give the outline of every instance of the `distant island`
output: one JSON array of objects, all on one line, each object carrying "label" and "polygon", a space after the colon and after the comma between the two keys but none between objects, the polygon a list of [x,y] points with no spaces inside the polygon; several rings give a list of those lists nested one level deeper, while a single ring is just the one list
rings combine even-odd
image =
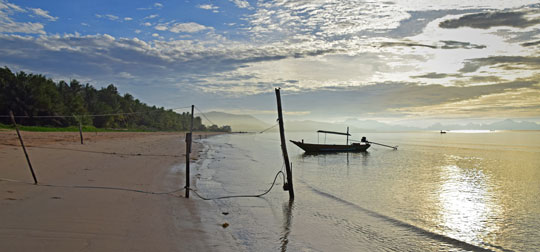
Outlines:
[{"label": "distant island", "polygon": [[[298,131],[309,132],[321,129],[340,131],[344,131],[349,126],[351,132],[388,132],[433,130],[431,131],[450,130],[540,130],[540,124],[530,122],[507,119],[496,122],[484,124],[476,124],[470,123],[462,125],[456,124],[446,124],[436,123],[430,126],[422,127],[415,127],[390,124],[381,122],[374,120],[366,120],[350,119],[340,122],[325,122],[309,120],[288,120],[285,118],[285,127],[287,131]],[[214,122],[220,124],[225,124],[230,125],[233,131],[238,131],[259,132],[272,127],[273,124],[265,122],[251,115],[230,114],[230,113],[213,111],[208,113]],[[275,127],[268,130],[271,131],[278,131]]]},{"label": "distant island", "polygon": [[[64,81],[55,82],[51,79],[39,74],[28,74],[22,71],[14,74],[8,67],[0,68],[0,116],[0,123],[7,125],[11,124],[10,118],[6,117],[11,110],[17,117],[17,123],[28,126],[65,127],[79,125],[79,121],[84,125],[99,128],[119,128],[143,130],[178,131],[184,131],[189,129],[191,116],[187,113],[177,113],[172,110],[145,104],[128,93],[121,95],[113,84],[99,90],[88,84],[83,85],[76,80],[71,80],[69,84]],[[194,117],[193,129],[197,131],[212,131],[231,132],[230,126],[204,125],[200,117]]]}]

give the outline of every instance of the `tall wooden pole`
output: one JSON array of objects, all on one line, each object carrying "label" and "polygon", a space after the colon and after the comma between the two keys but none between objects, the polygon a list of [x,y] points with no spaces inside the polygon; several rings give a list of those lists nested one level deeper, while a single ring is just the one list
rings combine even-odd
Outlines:
[{"label": "tall wooden pole", "polygon": [[191,108],[191,113],[190,132],[186,134],[186,176],[185,197],[189,199],[190,181],[190,157],[192,141],[192,137],[194,118],[194,105],[192,105]]},{"label": "tall wooden pole", "polygon": [[34,181],[34,184],[38,184],[38,182],[32,166],[27,152],[21,135],[20,133],[17,125],[12,111],[10,111],[10,116],[13,124],[15,128],[19,139],[23,150],[28,164],[30,170]]},{"label": "tall wooden pole", "polygon": [[294,199],[294,194],[292,176],[292,172],[287,151],[286,145],[286,141],[285,137],[283,120],[280,94],[280,90],[281,89],[277,88],[275,90],[277,101],[278,116],[280,135],[282,152],[283,154],[285,164],[287,179],[287,183],[284,187],[284,189],[289,191],[289,195],[291,200]]},{"label": "tall wooden pole", "polygon": [[186,174],[185,197],[188,198],[189,198],[190,183],[190,159],[191,137],[191,133],[186,133],[185,142],[186,140]]}]

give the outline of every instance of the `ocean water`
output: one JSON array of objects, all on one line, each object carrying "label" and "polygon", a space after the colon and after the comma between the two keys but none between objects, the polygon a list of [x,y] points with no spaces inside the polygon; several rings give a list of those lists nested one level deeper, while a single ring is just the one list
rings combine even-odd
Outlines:
[{"label": "ocean water", "polygon": [[[255,251],[536,251],[540,250],[540,131],[452,131],[446,134],[434,132],[382,133],[353,134],[353,140],[366,136],[370,141],[399,146],[398,150],[373,145],[366,153],[345,153],[308,155],[290,142],[287,147],[292,164],[295,199],[289,202],[288,192],[282,190],[283,178],[279,176],[275,188],[262,198],[237,198],[213,200],[219,211],[227,214],[221,217],[230,225],[225,231],[230,232],[243,251]],[[262,193],[270,187],[277,171],[284,170],[278,133],[238,134],[223,135],[202,140],[206,144],[205,159],[198,165],[197,188],[202,196],[213,197]],[[317,137],[316,133],[286,132],[287,139],[310,142],[345,143],[345,138],[337,136]]]}]

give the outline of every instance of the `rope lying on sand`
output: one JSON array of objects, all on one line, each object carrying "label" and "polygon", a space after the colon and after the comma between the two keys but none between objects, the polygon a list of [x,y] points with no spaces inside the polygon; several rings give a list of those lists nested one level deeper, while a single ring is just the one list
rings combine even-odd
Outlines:
[{"label": "rope lying on sand", "polygon": [[268,190],[260,194],[252,195],[233,195],[216,197],[212,198],[208,198],[200,195],[197,191],[190,188],[188,189],[191,191],[197,196],[202,199],[205,200],[215,200],[219,199],[238,198],[257,197],[261,197],[265,195],[271,191],[275,184],[277,179],[280,174],[284,177],[285,176],[282,171],[278,171],[272,183],[272,184]]},{"label": "rope lying on sand", "polygon": [[[35,186],[50,187],[67,188],[88,189],[97,189],[112,190],[127,191],[139,193],[150,194],[159,195],[170,194],[181,191],[185,190],[185,188],[181,188],[176,190],[164,192],[159,192],[147,191],[135,189],[117,187],[99,186],[95,186],[73,185],[63,185],[43,184],[38,184]],[[35,185],[34,183],[26,182],[22,181],[3,178],[0,178],[0,181],[5,181],[17,183],[22,183],[26,184]]]},{"label": "rope lying on sand", "polygon": [[[162,195],[171,194],[185,190],[186,188],[182,188],[171,191],[163,192],[157,192],[126,188],[117,187],[99,186],[70,185],[64,185],[42,184],[38,184],[35,186],[51,187],[66,188],[89,189],[117,190],[122,191],[126,191],[140,193],[156,195]],[[199,194],[196,190],[189,188],[190,191],[194,192],[194,194],[203,200],[211,200],[232,198],[253,197],[260,197],[265,195],[271,191],[275,184],[277,179],[280,174],[284,177],[283,171],[279,171],[276,175],[272,184],[268,190],[260,194],[250,195],[233,195],[210,198],[205,197]],[[3,178],[0,178],[0,181],[4,181],[18,183],[22,183],[26,184],[35,185],[36,184],[22,181]]]}]

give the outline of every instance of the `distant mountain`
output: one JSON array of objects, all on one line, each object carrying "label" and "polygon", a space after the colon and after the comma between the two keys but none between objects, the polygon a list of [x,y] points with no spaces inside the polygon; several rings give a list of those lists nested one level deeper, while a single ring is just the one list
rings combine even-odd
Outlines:
[{"label": "distant mountain", "polygon": [[471,123],[464,125],[450,124],[452,125],[444,125],[440,123],[437,123],[427,128],[427,130],[540,130],[540,124],[533,122],[521,121],[523,122],[518,122],[511,119],[507,119],[505,120],[488,124],[477,124]]},{"label": "distant mountain", "polygon": [[422,130],[419,128],[400,125],[393,125],[380,122],[379,122],[375,120],[365,120],[351,119],[347,119],[347,120],[343,122],[343,124],[355,127],[360,129],[364,129],[365,131],[369,131],[373,132],[374,131],[378,132],[383,131],[381,132],[394,131],[409,131]]},{"label": "distant mountain", "polygon": [[[285,120],[285,127],[287,131],[313,132],[319,130],[326,130],[342,132],[346,132],[347,125],[338,123],[332,123],[313,121],[309,120],[299,121],[289,121]],[[349,132],[362,132],[363,130],[354,127],[350,127]]]},{"label": "distant mountain", "polygon": [[[351,133],[376,132],[415,131],[422,130],[519,130],[540,130],[540,124],[533,122],[522,121],[520,122],[509,119],[487,124],[483,124],[469,123],[464,125],[454,124],[447,124],[436,123],[426,128],[414,127],[399,125],[393,125],[373,120],[368,120],[348,119],[342,122],[332,123],[308,120],[298,121],[288,121],[285,117],[285,127],[287,131],[292,131],[313,132],[319,130],[328,130],[332,131],[345,132],[348,126]],[[220,126],[227,125],[231,126],[232,131],[242,131],[255,132],[265,130],[273,125],[264,122],[250,115],[240,115],[214,111],[204,114],[213,122]],[[278,128],[275,127],[268,131],[276,132]]]},{"label": "distant mountain", "polygon": [[[261,131],[272,126],[250,115],[240,115],[221,112],[212,111],[212,112],[205,113],[206,117],[214,123],[218,125],[218,126],[229,125],[233,132],[244,131],[252,132],[255,131]],[[196,116],[201,116],[201,118],[205,118],[200,114],[196,114]]]}]

